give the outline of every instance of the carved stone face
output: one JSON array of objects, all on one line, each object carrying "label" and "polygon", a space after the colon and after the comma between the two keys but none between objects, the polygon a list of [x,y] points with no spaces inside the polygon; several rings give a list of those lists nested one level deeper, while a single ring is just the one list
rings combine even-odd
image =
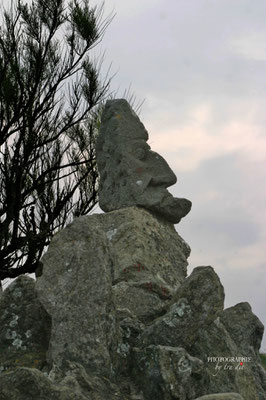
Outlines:
[{"label": "carved stone face", "polygon": [[171,222],[176,223],[190,211],[191,204],[188,200],[175,198],[168,192],[166,188],[176,183],[177,180],[175,175],[165,160],[157,153],[150,150],[150,146],[147,144],[148,134],[144,126],[125,100],[115,100],[107,101],[102,117],[102,122],[96,148],[97,152],[97,161],[100,174],[100,180],[99,199],[100,207],[105,211],[110,211],[135,205],[144,207],[151,210],[165,218]]}]

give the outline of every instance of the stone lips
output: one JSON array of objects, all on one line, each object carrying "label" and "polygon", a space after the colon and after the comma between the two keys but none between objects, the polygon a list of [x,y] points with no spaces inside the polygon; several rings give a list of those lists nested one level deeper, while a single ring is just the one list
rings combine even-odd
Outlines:
[{"label": "stone lips", "polygon": [[96,147],[97,162],[100,175],[99,200],[100,207],[106,212],[136,205],[148,209],[172,223],[177,223],[191,210],[191,201],[181,198],[175,198],[168,192],[166,188],[175,184],[177,179],[175,175],[165,160],[157,153],[151,151],[150,146],[146,143],[148,139],[148,133],[136,114],[132,110],[126,100],[120,99],[107,101],[103,112],[101,125]]}]

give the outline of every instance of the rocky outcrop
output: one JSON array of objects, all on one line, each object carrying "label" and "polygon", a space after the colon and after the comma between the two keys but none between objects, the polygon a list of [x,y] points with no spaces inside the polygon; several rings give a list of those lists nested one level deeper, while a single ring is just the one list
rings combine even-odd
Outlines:
[{"label": "rocky outcrop", "polygon": [[220,393],[203,396],[200,397],[194,400],[243,400],[243,397],[240,395],[236,393],[232,393],[232,392],[230,393]]},{"label": "rocky outcrop", "polygon": [[102,399],[115,400],[130,400],[117,385],[106,378],[100,378],[92,374],[88,374],[80,364],[72,362],[67,362],[66,376],[54,378],[52,370],[48,376],[37,369],[22,367],[16,369],[8,373],[0,374],[0,400],[28,400],[32,399],[37,400],[98,400]]},{"label": "rocky outcrop", "polygon": [[35,281],[27,277],[19,277],[3,293],[0,303],[1,330],[0,334],[1,352],[0,399],[56,399],[64,400],[77,399],[166,400],[223,399],[264,400],[266,391],[266,374],[260,364],[258,352],[264,328],[247,303],[242,303],[224,310],[224,289],[214,269],[209,266],[196,267],[187,278],[187,258],[191,250],[169,222],[159,219],[147,210],[135,206],[108,213],[79,218],[62,231],[55,235],[49,248],[42,260],[43,274]]},{"label": "rocky outcrop", "polygon": [[165,161],[158,154],[151,152],[146,142],[148,136],[144,127],[125,101],[107,102],[97,147],[97,156],[101,175],[100,204],[108,213],[77,218],[63,230],[55,235],[37,271],[37,282],[27,277],[19,277],[3,293],[0,299],[0,400],[245,400],[266,400],[266,374],[260,363],[259,350],[264,328],[247,303],[242,303],[224,310],[224,289],[212,266],[198,266],[187,278],[187,259],[191,250],[172,225],[186,215],[192,205],[187,199],[174,199],[166,189],[177,180]]},{"label": "rocky outcrop", "polygon": [[219,312],[223,310],[224,300],[224,290],[218,277],[212,267],[198,267],[193,270],[191,275],[186,279],[181,287],[175,293],[168,311],[162,316],[158,318],[147,327],[139,338],[138,345],[141,347],[151,344],[158,344],[168,346],[181,346],[188,349],[193,345],[197,338],[199,330],[204,330],[216,317]]},{"label": "rocky outcrop", "polygon": [[[104,372],[108,378],[118,369],[128,347],[122,342],[121,333],[116,317],[116,310],[129,310],[136,324],[144,320],[148,321],[163,313],[173,294],[185,278],[189,248],[168,222],[160,223],[148,211],[134,207],[107,214],[94,215],[77,219],[65,229],[55,236],[46,255],[42,258],[43,274],[37,281],[37,290],[41,300],[53,320],[48,357],[49,362],[63,368],[63,360],[80,361],[87,369]],[[167,252],[169,240],[172,244],[172,250]]]},{"label": "rocky outcrop", "polygon": [[143,125],[128,103],[125,99],[117,99],[107,101],[102,115],[100,132],[97,141],[97,163],[100,174],[99,201],[100,207],[105,211],[111,211],[135,205],[143,207],[152,211],[173,223],[177,223],[191,210],[191,201],[181,198],[175,198],[168,192],[166,188],[176,183],[176,177],[165,160],[157,153],[150,150],[150,146],[146,143],[148,139],[148,133]]},{"label": "rocky outcrop", "polygon": [[46,353],[48,349],[51,331],[51,318],[38,298],[35,287],[35,280],[26,276],[20,276],[7,287],[0,300],[0,372],[8,371],[13,368],[21,366],[37,368],[45,368],[47,364],[46,357]]},{"label": "rocky outcrop", "polygon": [[145,399],[159,400],[164,399],[178,399],[180,400],[193,399],[197,393],[197,387],[204,380],[203,363],[200,359],[190,356],[184,348],[157,345],[150,345],[143,349],[133,348],[133,363],[132,376],[144,392]]}]

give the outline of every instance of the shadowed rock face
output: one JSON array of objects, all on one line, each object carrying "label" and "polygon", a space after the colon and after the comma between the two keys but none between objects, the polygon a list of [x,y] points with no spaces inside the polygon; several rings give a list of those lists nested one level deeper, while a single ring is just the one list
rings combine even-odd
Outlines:
[{"label": "shadowed rock face", "polygon": [[[3,293],[0,302],[0,374],[16,367],[23,367],[42,368],[47,364],[46,359],[46,352],[48,349],[51,332],[51,318],[46,311],[39,299],[35,287],[35,281],[31,278],[27,276],[20,276],[11,283]],[[0,399],[3,398],[0,391]],[[13,397],[6,397],[11,399]]]},{"label": "shadowed rock face", "polygon": [[177,223],[191,210],[191,201],[181,198],[175,198],[168,192],[166,188],[175,184],[177,180],[175,175],[167,163],[158,153],[151,151],[150,147],[147,143],[148,138],[148,134],[145,128],[126,100],[122,99],[113,100],[107,101],[102,117],[102,122],[96,148],[97,154],[97,162],[100,174],[99,203],[102,210],[107,212],[135,205],[146,208],[161,216],[170,222]]}]

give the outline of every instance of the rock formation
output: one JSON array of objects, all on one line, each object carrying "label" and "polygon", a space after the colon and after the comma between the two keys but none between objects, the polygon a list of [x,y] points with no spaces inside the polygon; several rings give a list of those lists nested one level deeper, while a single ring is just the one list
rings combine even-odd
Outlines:
[{"label": "rock formation", "polygon": [[243,398],[242,396],[236,393],[225,393],[221,394],[217,393],[219,394],[214,394],[210,395],[202,396],[196,399],[197,400],[242,400]]},{"label": "rock formation", "polygon": [[107,101],[105,108],[102,115],[102,122],[96,148],[97,152],[97,162],[100,175],[99,202],[101,208],[107,212],[135,205],[143,207],[152,211],[173,223],[177,223],[191,210],[191,201],[181,198],[175,198],[165,189],[176,183],[176,176],[170,168],[165,160],[158,154],[150,150],[150,146],[146,143],[148,139],[148,134],[144,126],[128,104],[126,100],[122,99]]},{"label": "rock formation", "polygon": [[[224,310],[224,290],[219,278],[211,266],[199,266],[187,277],[187,260],[191,249],[175,230],[172,221],[177,221],[185,215],[180,212],[184,200],[173,199],[166,189],[169,183],[166,177],[163,185],[161,179],[158,187],[146,185],[141,197],[142,205],[135,203],[134,175],[126,169],[132,191],[128,198],[118,182],[114,187],[119,193],[112,196],[108,206],[108,192],[115,173],[112,166],[110,180],[106,177],[101,187],[103,204],[116,210],[78,218],[54,237],[47,252],[42,259],[43,271],[38,273],[37,283],[30,277],[18,277],[3,293],[0,300],[0,400],[237,400],[266,400],[266,374],[260,363],[259,350],[264,327],[246,302]],[[107,103],[101,134],[109,130],[107,122],[121,134],[120,152],[123,145],[122,127],[128,128],[124,137],[143,134],[144,128],[135,115],[128,117],[128,104],[124,101]],[[177,214],[172,207],[167,209],[164,195],[172,203],[179,204]],[[125,111],[114,118],[113,113],[118,104]],[[104,149],[99,163],[104,163],[103,154],[110,159],[109,150]],[[166,176],[170,177],[172,173],[167,165]],[[156,201],[151,205],[152,192]],[[130,160],[127,168],[134,168]],[[160,173],[155,168],[154,178]],[[123,154],[123,164],[127,160]],[[152,172],[152,161],[149,167]]]}]

